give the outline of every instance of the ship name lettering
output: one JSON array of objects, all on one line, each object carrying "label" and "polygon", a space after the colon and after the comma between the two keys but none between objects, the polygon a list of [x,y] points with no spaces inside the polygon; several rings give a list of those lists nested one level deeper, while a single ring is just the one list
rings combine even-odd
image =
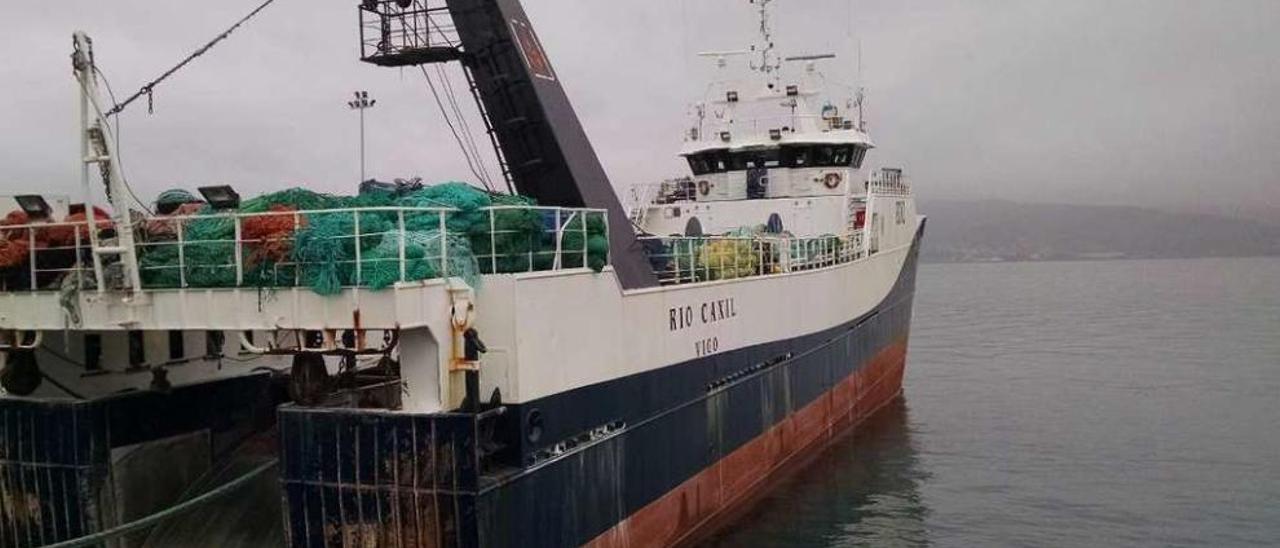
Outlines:
[{"label": "ship name lettering", "polygon": [[695,342],[695,352],[698,357],[704,357],[715,353],[719,351],[719,342],[718,337],[711,337]]},{"label": "ship name lettering", "polygon": [[669,309],[669,331],[673,332],[683,330],[698,325],[708,325],[727,320],[737,317],[736,303],[734,297],[701,303],[696,306],[673,307]]}]

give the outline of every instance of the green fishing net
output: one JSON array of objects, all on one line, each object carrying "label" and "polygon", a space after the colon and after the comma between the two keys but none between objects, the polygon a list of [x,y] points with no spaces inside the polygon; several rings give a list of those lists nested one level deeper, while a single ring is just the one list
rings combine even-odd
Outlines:
[{"label": "green fishing net", "polygon": [[[260,287],[307,287],[321,295],[333,295],[352,285],[381,290],[397,283],[438,278],[446,272],[478,288],[481,274],[526,272],[556,268],[556,216],[553,210],[540,210],[532,200],[520,196],[494,195],[464,183],[452,182],[403,192],[373,187],[353,196],[335,196],[297,188],[266,194],[244,201],[237,213],[262,214],[242,219],[239,247],[236,243],[236,224],[229,215],[206,206],[194,218],[181,222],[182,239],[148,242],[141,247],[140,268],[145,288],[217,288],[241,286]],[[561,268],[591,267],[599,272],[607,262],[608,240],[603,216],[565,213],[558,220],[566,228],[559,244],[564,251]],[[321,211],[352,208],[423,208],[431,211],[391,209],[384,211]],[[166,198],[175,202],[191,197],[172,190]],[[237,272],[235,257],[239,248],[242,272]],[[441,224],[448,234],[441,238]]]}]

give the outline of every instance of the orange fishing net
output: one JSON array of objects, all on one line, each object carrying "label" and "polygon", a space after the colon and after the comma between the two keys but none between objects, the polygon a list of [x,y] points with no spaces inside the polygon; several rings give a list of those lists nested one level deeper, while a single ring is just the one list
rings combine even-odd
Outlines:
[{"label": "orange fishing net", "polygon": [[296,231],[306,226],[305,216],[293,215],[298,209],[285,205],[272,205],[267,213],[247,218],[242,222],[242,236],[249,251],[248,262],[253,265],[286,261],[291,255]]}]

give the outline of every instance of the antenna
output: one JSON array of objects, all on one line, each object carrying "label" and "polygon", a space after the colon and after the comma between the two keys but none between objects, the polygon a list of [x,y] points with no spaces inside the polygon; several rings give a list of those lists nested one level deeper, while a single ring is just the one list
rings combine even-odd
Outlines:
[{"label": "antenna", "polygon": [[829,53],[817,54],[793,56],[786,57],[784,60],[789,62],[794,61],[810,61],[828,59],[833,59],[837,57],[835,54]]},{"label": "antenna", "polygon": [[760,55],[759,66],[754,62],[750,63],[750,68],[761,72],[767,75],[771,75],[781,67],[782,60],[777,58],[774,52],[775,46],[772,36],[772,28],[770,22],[769,5],[775,0],[749,0],[750,4],[759,5],[760,24],[759,29],[762,43],[758,47],[753,46],[752,51],[759,51]]},{"label": "antenna", "polygon": [[700,57],[715,58],[718,68],[726,68],[728,64],[727,57],[743,56],[747,55],[751,52],[744,50],[734,50],[732,51],[717,51],[701,52],[697,54]]},{"label": "antenna", "polygon": [[862,71],[863,67],[862,58],[862,43],[861,38],[859,35],[856,45],[856,51],[857,59],[856,63],[857,79],[858,86],[863,86]]}]

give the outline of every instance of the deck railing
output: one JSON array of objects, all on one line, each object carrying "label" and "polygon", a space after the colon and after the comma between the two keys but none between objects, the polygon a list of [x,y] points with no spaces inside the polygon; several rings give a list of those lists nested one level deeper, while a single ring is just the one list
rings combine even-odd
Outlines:
[{"label": "deck railing", "polygon": [[[458,276],[471,279],[482,274],[599,268],[608,263],[608,220],[605,210],[516,206],[497,206],[468,212],[445,208],[375,207],[296,211],[284,210],[142,217],[134,219],[135,254],[144,289],[322,286],[333,290],[352,287],[382,288],[397,283]],[[115,256],[103,256],[101,272],[94,266],[90,221],[0,225],[0,260],[9,254],[9,264],[0,264],[0,291],[32,291],[65,289],[118,288],[123,284],[122,268]],[[114,246],[112,233],[118,229],[112,222],[99,218],[95,233],[99,248]]]},{"label": "deck railing", "polygon": [[[512,273],[579,268],[594,262],[599,266],[610,263],[607,244],[609,225],[606,210],[520,206],[495,206],[485,209],[488,225],[487,236],[488,248],[474,250],[480,266],[485,273]],[[543,228],[535,233],[525,229],[529,222],[528,216],[535,216]]]},{"label": "deck railing", "polygon": [[910,182],[898,170],[882,170],[874,173],[868,182],[868,190],[869,194],[881,196],[893,196],[904,197],[912,194],[912,190]]},{"label": "deck railing", "polygon": [[[55,222],[6,226],[0,227],[0,271],[6,275],[0,276],[0,291],[13,291],[31,289],[44,285],[50,285],[71,277],[79,286],[91,282],[87,277],[93,276],[90,248],[89,221]],[[104,218],[97,221],[100,233],[115,229],[113,225]]]},{"label": "deck railing", "polygon": [[650,263],[662,284],[673,285],[717,281],[812,270],[850,262],[866,256],[863,235],[860,231],[842,236],[831,235],[805,238],[769,235],[747,236],[669,237],[646,237],[640,239],[649,252]]}]

